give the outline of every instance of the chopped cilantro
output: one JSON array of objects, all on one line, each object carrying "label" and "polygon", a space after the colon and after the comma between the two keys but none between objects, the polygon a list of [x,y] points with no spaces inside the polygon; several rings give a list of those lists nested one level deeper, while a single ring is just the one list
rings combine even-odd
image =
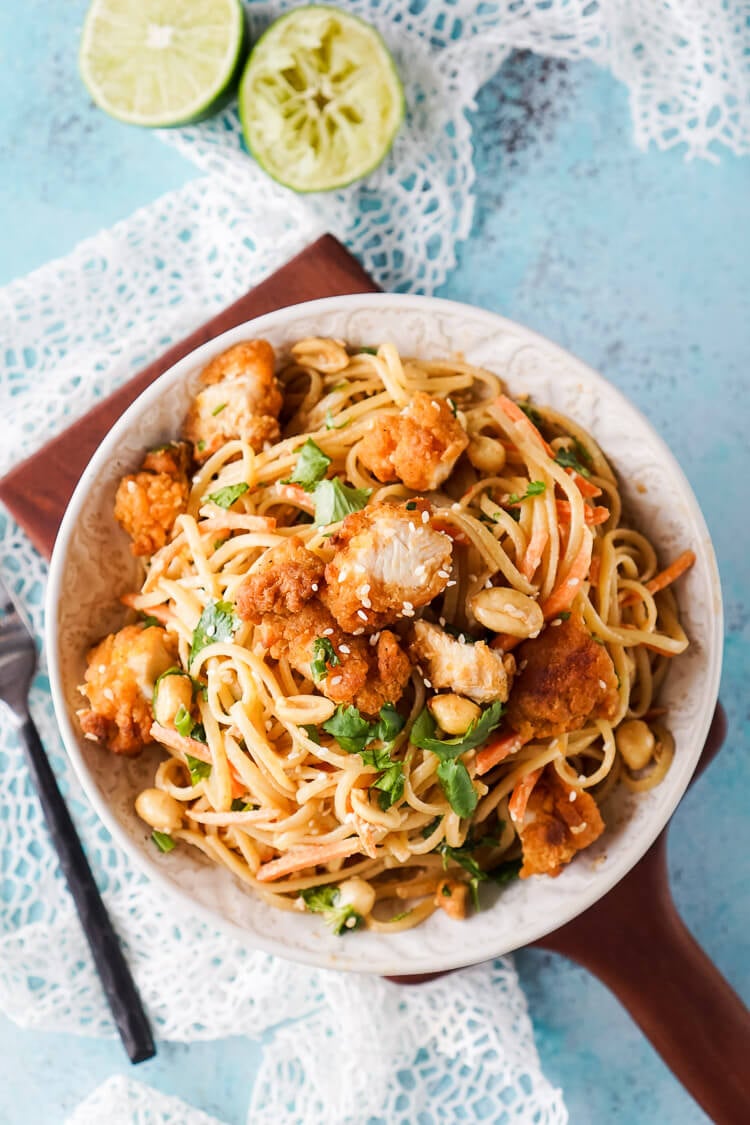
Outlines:
[{"label": "chopped cilantro", "polygon": [[376,781],[372,782],[372,788],[379,790],[379,803],[382,810],[386,811],[403,797],[404,783],[403,766],[401,762],[391,760],[389,755],[390,764]]},{"label": "chopped cilantro", "polygon": [[202,649],[214,643],[231,641],[240,624],[232,603],[224,601],[215,601],[208,604],[203,611],[194,631],[189,656],[189,665]]},{"label": "chopped cilantro", "polygon": [[203,723],[197,722],[193,725],[190,735],[191,738],[202,743],[207,744],[207,738],[205,728]]},{"label": "chopped cilantro", "polygon": [[351,904],[339,905],[340,893],[339,887],[334,885],[320,886],[301,890],[301,896],[308,911],[321,914],[334,933],[339,936],[348,930],[355,930],[362,922],[362,917]]},{"label": "chopped cilantro", "polygon": [[223,509],[227,509],[231,507],[239,497],[248,491],[249,485],[245,482],[240,482],[233,485],[227,486],[216,491],[208,495],[208,500]]},{"label": "chopped cilantro", "polygon": [[255,807],[250,802],[246,802],[243,798],[234,798],[231,804],[231,811],[240,812],[252,811]]},{"label": "chopped cilantro", "polygon": [[581,458],[582,453],[590,460],[588,453],[579,442],[575,442],[573,448],[562,448],[557,450],[554,460],[559,465],[565,468],[571,468],[581,476],[588,479],[591,475],[590,471],[583,462]]},{"label": "chopped cilantro", "polygon": [[175,728],[180,735],[188,738],[193,727],[193,718],[183,705],[180,705],[174,717],[174,722]]},{"label": "chopped cilantro", "polygon": [[403,920],[408,917],[412,913],[411,909],[400,912],[395,915],[389,920],[392,924]]},{"label": "chopped cilantro", "polygon": [[410,740],[414,746],[434,752],[440,761],[436,775],[454,812],[461,817],[468,817],[473,813],[477,803],[477,796],[465,765],[456,759],[462,754],[483,744],[491,733],[500,723],[504,710],[503,704],[497,701],[484,709],[480,717],[471,724],[465,734],[452,739],[441,740],[434,737],[436,723],[426,706],[418,716],[412,728]]},{"label": "chopped cilantro", "polygon": [[229,537],[225,535],[225,537],[218,539],[213,542],[213,550],[216,551],[227,542]]},{"label": "chopped cilantro", "polygon": [[422,828],[421,834],[423,839],[427,839],[436,830],[442,819],[442,817],[438,816]]},{"label": "chopped cilantro", "polygon": [[405,725],[405,720],[396,709],[392,703],[386,703],[380,708],[378,720],[373,738],[382,740],[384,742],[390,742],[398,735]]},{"label": "chopped cilantro", "polygon": [[[370,787],[379,790],[379,805],[385,811],[402,798],[404,789],[403,764],[390,756],[393,741],[404,725],[405,721],[392,704],[387,703],[380,709],[378,719],[374,722],[367,721],[354,706],[339,706],[333,716],[323,724],[323,729],[334,736],[342,748],[349,753],[359,753],[364,764],[383,771]],[[366,749],[368,743],[379,741],[386,745]]]},{"label": "chopped cilantro", "polygon": [[303,728],[311,741],[320,746],[320,734],[317,726],[313,724],[304,724],[302,730]]},{"label": "chopped cilantro", "polygon": [[212,416],[216,416],[220,414],[224,410],[228,404],[225,402],[218,405],[212,412]]},{"label": "chopped cilantro", "polygon": [[503,886],[515,880],[518,876],[523,862],[521,858],[505,861],[490,871],[486,873],[486,877],[498,885]]},{"label": "chopped cilantro", "polygon": [[323,526],[341,521],[349,514],[363,509],[366,505],[372,490],[368,489],[356,489],[344,483],[338,478],[322,480],[315,489],[315,512],[314,523],[318,526]]},{"label": "chopped cilantro", "polygon": [[540,413],[528,402],[518,402],[517,404],[522,411],[532,423],[539,429],[540,429],[543,424],[543,419]]},{"label": "chopped cilantro", "polygon": [[455,404],[451,398],[448,396],[446,400],[455,418],[458,412]]},{"label": "chopped cilantro", "polygon": [[335,423],[330,407],[326,412],[325,421],[327,430],[337,430],[345,428],[349,423],[348,419],[340,423]]},{"label": "chopped cilantro", "polygon": [[408,511],[414,511],[417,509],[417,505],[415,501],[410,501],[406,503],[405,508]]},{"label": "chopped cilantro", "polygon": [[203,761],[186,753],[186,760],[190,775],[192,785],[196,785],[201,780],[209,777],[212,770],[211,764]]},{"label": "chopped cilantro", "polygon": [[151,837],[153,842],[162,853],[169,853],[175,848],[176,844],[169,834],[154,830]]},{"label": "chopped cilantro", "polygon": [[361,346],[356,349],[356,354],[367,354],[375,356],[378,354],[378,349],[374,347],[368,346]]},{"label": "chopped cilantro", "polygon": [[205,441],[201,439],[197,442],[196,447],[199,452],[203,452],[206,447]]},{"label": "chopped cilantro", "polygon": [[155,616],[147,614],[142,614],[142,622],[144,629],[160,625],[159,620]]},{"label": "chopped cilantro", "polygon": [[313,492],[324,477],[331,462],[331,458],[323,452],[313,440],[308,438],[300,450],[294,470],[290,478],[281,483],[297,484],[308,492]]},{"label": "chopped cilantro", "polygon": [[564,621],[568,620],[571,616],[571,611],[563,611],[558,614],[557,617],[560,621]]},{"label": "chopped cilantro", "polygon": [[464,818],[471,816],[476,808],[478,799],[467,770],[463,763],[454,759],[449,758],[440,761],[437,771],[437,777],[453,811],[459,816]]},{"label": "chopped cilantro", "polygon": [[445,623],[447,624],[443,627],[445,632],[459,640],[460,643],[469,644],[473,644],[477,643],[477,638],[449,623]]},{"label": "chopped cilantro", "polygon": [[313,680],[316,684],[327,678],[329,667],[340,666],[340,659],[328,637],[317,637],[313,644],[313,658],[310,665]]},{"label": "chopped cilantro", "polygon": [[546,490],[546,484],[542,481],[531,481],[523,495],[512,494],[508,496],[507,503],[512,506],[516,506],[528,499],[536,496],[543,495]]},{"label": "chopped cilantro", "polygon": [[443,883],[441,890],[442,897],[452,897],[452,891],[448,883]]},{"label": "chopped cilantro", "polygon": [[339,705],[331,718],[322,724],[323,729],[337,740],[342,749],[349,753],[358,753],[364,749],[367,742],[372,740],[371,725],[360,713],[358,709],[354,706]]}]

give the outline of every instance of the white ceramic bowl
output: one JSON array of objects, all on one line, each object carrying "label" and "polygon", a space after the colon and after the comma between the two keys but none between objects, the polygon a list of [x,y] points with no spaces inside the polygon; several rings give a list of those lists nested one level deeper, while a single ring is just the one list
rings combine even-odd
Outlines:
[{"label": "white ceramic bowl", "polygon": [[[67,750],[87,794],[114,839],[151,878],[228,931],[239,931],[254,945],[289,958],[347,970],[405,975],[447,969],[488,959],[538,939],[591,905],[631,868],[658,835],[682,796],[699,758],[717,698],[722,646],[722,611],[720,585],[709,534],[691,489],[672,455],[647,422],[618,391],[574,357],[525,328],[481,310],[431,298],[375,295],[332,298],[283,309],[230,331],[181,360],[138,398],[98,448],[71,500],[55,546],[48,589],[47,646],[54,703]],[[635,799],[622,788],[610,805],[606,834],[556,879],[534,878],[505,888],[485,910],[458,925],[440,911],[419,928],[391,936],[362,932],[338,938],[332,935],[318,917],[274,910],[259,900],[231,875],[186,846],[162,857],[132,809],[137,788],[151,779],[159,753],[155,748],[134,761],[115,757],[82,738],[75,718],[87,647],[124,620],[116,596],[132,587],[138,572],[126,538],[111,515],[119,477],[139,466],[144,449],[176,436],[202,368],[215,355],[241,339],[263,335],[278,349],[307,335],[335,336],[363,346],[392,340],[403,353],[433,358],[461,351],[470,362],[492,369],[506,380],[513,394],[527,392],[576,419],[593,434],[617,471],[630,518],[653,539],[663,561],[691,546],[698,560],[680,586],[681,616],[692,645],[671,669],[662,698],[676,742],[675,760],[663,784]]]}]

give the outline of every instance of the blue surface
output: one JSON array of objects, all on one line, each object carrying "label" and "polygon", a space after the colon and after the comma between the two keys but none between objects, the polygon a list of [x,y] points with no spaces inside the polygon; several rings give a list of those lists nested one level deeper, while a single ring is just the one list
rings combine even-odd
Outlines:
[{"label": "blue surface", "polygon": [[[728,627],[723,695],[730,717],[730,738],[719,760],[686,798],[675,816],[670,838],[670,866],[676,898],[687,924],[734,986],[747,998],[750,990],[746,935],[750,916],[747,856],[750,852],[747,689],[750,658],[750,632],[745,590],[750,534],[745,513],[738,506],[746,459],[750,228],[747,221],[750,163],[724,155],[720,166],[684,163],[678,154],[640,153],[633,148],[625,90],[588,64],[567,65],[515,58],[482,93],[476,119],[478,203],[474,229],[442,294],[502,312],[561,342],[617,383],[647,414],[678,455],[698,495],[713,534],[723,578]],[[0,283],[26,272],[194,175],[194,169],[151,136],[110,122],[90,105],[77,79],[74,63],[82,0],[56,5],[28,0],[22,5],[0,5],[0,167],[0,215]],[[545,1072],[564,1088],[573,1125],[690,1125],[706,1121],[611,996],[592,978],[561,960],[531,950],[517,956]],[[0,1017],[0,1121],[9,1125],[56,1125],[105,1077],[127,1069],[118,1043],[22,1031]],[[259,1046],[238,1038],[208,1044],[160,1046],[158,1058],[137,1068],[136,1076],[233,1124],[244,1122],[249,1079],[258,1064]]]}]

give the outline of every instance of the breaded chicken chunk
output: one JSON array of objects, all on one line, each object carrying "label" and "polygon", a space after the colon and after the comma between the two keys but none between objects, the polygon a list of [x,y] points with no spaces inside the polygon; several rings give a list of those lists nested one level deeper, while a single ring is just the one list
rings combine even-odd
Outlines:
[{"label": "breaded chicken chunk", "polygon": [[308,601],[313,598],[323,584],[324,564],[318,557],[307,549],[299,537],[293,536],[289,540],[267,552],[260,566],[246,578],[237,591],[236,603],[239,614],[244,619],[259,625],[268,614],[294,614],[299,612]]},{"label": "breaded chicken chunk", "polygon": [[401,480],[408,487],[417,491],[435,490],[448,478],[457,460],[468,444],[468,436],[445,399],[433,397],[423,392],[417,392],[407,407],[396,415],[388,414],[379,416],[360,444],[358,452],[361,462],[383,483]]},{"label": "breaded chicken chunk", "polygon": [[574,789],[562,779],[552,765],[548,765],[530,795],[520,835],[523,852],[523,864],[519,877],[526,878],[536,873],[556,877],[576,854],[594,842],[604,832],[604,824],[597,804],[585,790]]},{"label": "breaded chicken chunk", "polygon": [[188,446],[182,442],[170,444],[147,453],[140,471],[123,477],[116,492],[114,516],[132,540],[131,551],[136,556],[150,556],[165,545],[178,515],[187,509],[189,490],[188,476],[189,454]]},{"label": "breaded chicken chunk", "polygon": [[435,530],[430,524],[430,506],[423,501],[411,501],[407,504],[376,503],[346,517],[339,532],[330,539],[336,553],[324,572],[327,585],[322,598],[342,628],[349,632],[378,630],[403,618],[413,617],[416,609],[427,604],[444,589],[450,577],[452,542],[446,534]]},{"label": "breaded chicken chunk", "polygon": [[[336,703],[352,703],[365,714],[376,714],[385,702],[395,703],[400,699],[411,672],[411,665],[394,634],[386,630],[380,633],[376,646],[370,645],[367,638],[350,636],[343,631],[329,612],[318,600],[312,600],[297,613],[281,616],[272,614],[264,618],[259,635],[274,659],[286,658],[295,670],[315,683],[318,690]],[[325,675],[314,676],[312,665],[316,657],[325,663]]]},{"label": "breaded chicken chunk", "polygon": [[88,697],[90,708],[77,712],[85,737],[103,744],[115,754],[136,755],[152,740],[149,732],[153,721],[152,700],[155,683],[159,675],[176,663],[177,649],[175,640],[162,628],[155,626],[144,628],[139,625],[129,625],[105,638],[89,652],[85,682],[80,691]]},{"label": "breaded chicken chunk", "polygon": [[490,648],[485,642],[463,643],[437,626],[420,619],[414,624],[413,637],[409,650],[411,656],[434,689],[447,688],[478,703],[507,700],[515,665],[513,657]]},{"label": "breaded chicken chunk", "polygon": [[280,435],[278,417],[282,404],[282,395],[274,375],[274,351],[266,340],[258,339],[239,343],[213,359],[200,375],[203,388],[195,397],[183,427],[183,437],[193,444],[195,459],[201,464],[230,439],[244,439],[258,453],[267,442],[277,441]]},{"label": "breaded chicken chunk", "polygon": [[585,626],[579,613],[556,625],[548,625],[537,638],[525,641],[516,651],[519,672],[510,697],[506,714],[509,725],[526,741],[536,738],[547,738],[580,729],[590,717],[611,718],[617,706],[617,677],[613,663],[604,646],[596,642]]}]

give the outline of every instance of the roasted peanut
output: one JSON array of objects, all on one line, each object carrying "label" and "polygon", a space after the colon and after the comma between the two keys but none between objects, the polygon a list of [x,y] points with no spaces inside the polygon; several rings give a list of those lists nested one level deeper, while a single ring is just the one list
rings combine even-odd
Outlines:
[{"label": "roasted peanut", "polygon": [[189,676],[176,672],[169,675],[164,675],[158,682],[155,689],[153,708],[154,716],[157,722],[165,726],[173,725],[175,716],[181,707],[189,712],[192,705],[192,684]]},{"label": "roasted peanut", "polygon": [[502,633],[521,638],[534,637],[538,635],[544,624],[543,614],[538,602],[516,590],[503,587],[496,587],[482,590],[471,599],[471,609],[475,617],[481,624],[497,633]]},{"label": "roasted peanut", "polygon": [[480,472],[494,475],[502,470],[506,461],[506,452],[504,447],[498,440],[482,434],[477,434],[471,438],[467,451],[467,455],[471,464]]},{"label": "roasted peanut", "polygon": [[350,906],[363,917],[370,913],[375,901],[375,891],[369,883],[358,877],[351,877],[339,885],[339,897],[336,903],[337,906]]},{"label": "roasted peanut", "polygon": [[439,726],[447,733],[453,735],[463,734],[472,722],[480,716],[480,709],[475,703],[459,695],[452,693],[432,697],[428,702],[429,709]]},{"label": "roasted peanut", "polygon": [[435,904],[444,910],[447,915],[455,920],[463,920],[467,914],[469,888],[465,883],[450,879],[443,879],[438,885],[435,896]]},{"label": "roasted peanut", "polygon": [[645,768],[652,759],[656,743],[653,733],[644,721],[637,719],[624,721],[616,730],[615,735],[616,746],[630,770],[636,771]]},{"label": "roasted peanut", "polygon": [[135,802],[135,809],[138,816],[150,826],[160,832],[170,833],[182,827],[183,821],[183,810],[181,804],[170,795],[158,789],[150,788],[139,793]]}]

